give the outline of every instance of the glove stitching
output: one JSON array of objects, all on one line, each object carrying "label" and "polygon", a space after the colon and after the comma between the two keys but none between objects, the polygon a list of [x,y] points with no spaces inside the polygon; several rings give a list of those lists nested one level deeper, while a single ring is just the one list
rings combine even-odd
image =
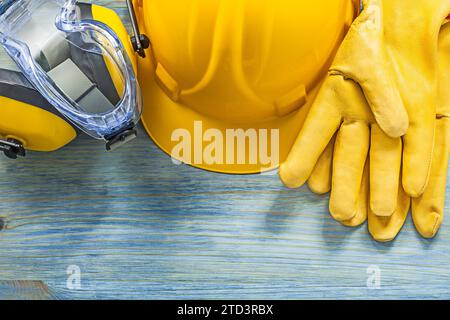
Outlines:
[{"label": "glove stitching", "polygon": [[[425,191],[428,186],[431,174],[431,171],[432,161],[435,149],[435,143],[433,143],[431,153],[429,154],[428,165],[428,172],[427,176],[426,181],[420,190],[419,195],[419,196],[423,195]],[[434,142],[436,139],[436,128],[434,128],[433,139]]]}]

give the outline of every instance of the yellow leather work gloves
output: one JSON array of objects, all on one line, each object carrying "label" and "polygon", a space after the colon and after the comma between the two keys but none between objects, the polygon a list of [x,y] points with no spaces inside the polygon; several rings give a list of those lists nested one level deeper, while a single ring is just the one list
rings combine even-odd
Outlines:
[{"label": "yellow leather work gloves", "polygon": [[[338,53],[327,78],[287,160],[280,168],[280,178],[289,187],[299,187],[309,179],[310,188],[317,193],[329,192],[331,186],[330,212],[335,219],[347,225],[358,225],[365,221],[369,211],[372,235],[382,241],[392,240],[394,232],[388,230],[400,230],[410,206],[410,196],[414,198],[413,203],[414,215],[417,227],[424,236],[434,236],[443,216],[435,213],[441,209],[445,183],[441,181],[446,174],[447,151],[439,153],[437,145],[446,145],[447,137],[438,133],[445,130],[439,123],[448,123],[437,111],[438,101],[438,38],[442,23],[450,11],[450,0],[365,0],[363,11],[352,26]],[[436,188],[440,188],[441,198],[437,194]]]},{"label": "yellow leather work gloves", "polygon": [[[435,236],[444,218],[445,193],[446,185],[448,163],[450,148],[450,23],[447,23],[442,27],[439,39],[439,102],[435,119],[435,126],[436,130],[433,155],[429,183],[422,196],[417,198],[412,198],[412,217],[417,230],[423,237],[430,238]],[[404,197],[404,192],[396,210],[392,216],[388,217],[380,217],[369,211],[369,231],[376,240],[383,241],[388,241],[394,239],[401,229],[407,216],[409,205],[409,199]]]}]

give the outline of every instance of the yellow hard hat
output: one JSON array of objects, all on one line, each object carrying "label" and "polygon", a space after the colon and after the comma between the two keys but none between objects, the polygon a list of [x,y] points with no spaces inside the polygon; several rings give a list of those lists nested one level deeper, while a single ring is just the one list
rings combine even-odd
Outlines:
[{"label": "yellow hard hat", "polygon": [[[256,173],[276,168],[284,160],[298,133],[312,101],[349,26],[357,14],[359,1],[349,0],[257,0],[176,0],[152,1],[134,0],[134,7],[141,32],[148,36],[152,44],[146,58],[138,60],[138,74],[144,97],[144,108],[142,120],[146,129],[156,144],[175,159],[206,170],[227,173]],[[271,158],[271,152],[278,152],[277,156]]]}]

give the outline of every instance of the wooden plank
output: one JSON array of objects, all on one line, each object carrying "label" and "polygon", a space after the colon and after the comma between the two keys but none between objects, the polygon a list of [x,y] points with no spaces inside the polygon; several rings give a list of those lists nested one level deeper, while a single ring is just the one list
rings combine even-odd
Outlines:
[{"label": "wooden plank", "polygon": [[[184,166],[177,166],[151,142],[142,129],[139,138],[113,153],[102,152],[102,144],[83,136],[61,151],[53,153],[32,153],[24,160],[14,161],[0,159],[0,214],[7,226],[0,234],[0,280],[43,280],[58,297],[79,298],[384,298],[449,298],[450,272],[448,268],[450,232],[446,221],[437,239],[430,241],[419,238],[410,220],[398,239],[393,244],[380,244],[371,240],[364,226],[354,231],[341,226],[328,217],[327,198],[313,195],[305,188],[296,191],[286,190],[275,176],[237,176],[219,175]],[[81,290],[67,290],[67,268],[73,264],[81,268]],[[367,267],[377,265],[382,271],[381,290],[367,289]]]},{"label": "wooden plank", "polygon": [[[4,222],[0,235],[0,286],[0,297],[81,298],[151,298],[155,299],[180,298],[251,298],[255,299],[278,298],[450,298],[450,249],[449,221],[445,222],[439,235],[433,242],[419,237],[409,219],[399,238],[391,244],[380,244],[371,240],[365,227],[352,230],[339,225],[330,218],[327,211],[328,198],[313,195],[306,189],[286,190],[275,175],[233,176],[213,174],[185,166],[177,166],[153,144],[141,128],[137,140],[112,153],[104,152],[102,144],[83,136],[62,150],[52,153],[30,153],[27,158],[16,161],[0,158],[0,220]],[[377,266],[381,272],[381,289],[374,290],[367,287],[369,266]],[[80,268],[81,274],[79,289],[70,286],[68,273],[74,265]],[[102,1],[124,14],[123,1]]]},{"label": "wooden plank", "polygon": [[3,300],[14,300],[18,299],[23,300],[33,300],[54,299],[56,298],[46,284],[41,281],[0,281],[0,298]]}]

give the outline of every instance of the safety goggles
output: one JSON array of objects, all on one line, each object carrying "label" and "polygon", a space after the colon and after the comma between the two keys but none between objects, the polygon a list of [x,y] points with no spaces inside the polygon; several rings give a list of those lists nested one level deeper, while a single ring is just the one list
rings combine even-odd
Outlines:
[{"label": "safety goggles", "polygon": [[34,87],[65,117],[77,127],[94,138],[106,140],[108,150],[129,140],[135,136],[134,128],[139,120],[142,108],[141,95],[131,60],[117,34],[107,25],[94,19],[83,9],[83,5],[74,0],[8,0],[0,2],[0,43]]}]

